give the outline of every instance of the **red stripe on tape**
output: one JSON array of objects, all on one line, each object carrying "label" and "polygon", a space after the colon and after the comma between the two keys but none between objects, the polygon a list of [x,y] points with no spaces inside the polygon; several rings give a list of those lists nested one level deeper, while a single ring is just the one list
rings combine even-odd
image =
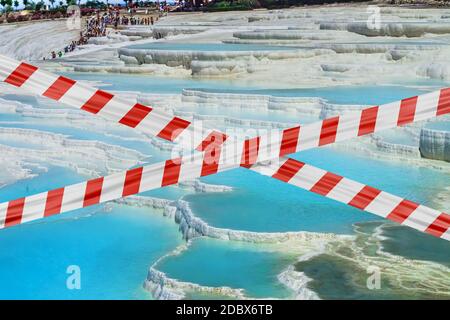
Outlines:
[{"label": "red stripe on tape", "polygon": [[81,108],[82,109],[91,113],[96,114],[114,97],[113,95],[107,92],[101,90],[97,90],[94,94]]},{"label": "red stripe on tape", "polygon": [[375,188],[368,186],[364,186],[364,187],[348,204],[359,209],[364,210],[378,195],[382,191]]},{"label": "red stripe on tape", "polygon": [[120,123],[128,126],[134,128],[152,111],[152,108],[143,105],[138,103],[136,103],[119,122]]},{"label": "red stripe on tape", "polygon": [[398,120],[396,125],[400,126],[413,122],[415,114],[418,97],[416,96],[401,101]]},{"label": "red stripe on tape", "polygon": [[61,76],[43,93],[43,96],[56,100],[58,100],[77,82],[73,80],[62,76]]},{"label": "red stripe on tape", "polygon": [[100,198],[102,190],[103,181],[104,177],[99,177],[101,178],[98,178],[87,181],[85,194],[83,206],[84,207],[92,205],[97,204],[100,202]]},{"label": "red stripe on tape", "polygon": [[25,198],[21,198],[9,202],[5,219],[4,226],[7,227],[15,225],[20,224],[22,219],[23,210],[25,202]]},{"label": "red stripe on tape", "polygon": [[296,127],[295,127],[283,130],[283,135],[281,143],[280,151],[279,156],[281,157],[287,154],[295,153],[297,148],[298,140],[300,132],[300,126]]},{"label": "red stripe on tape", "polygon": [[220,157],[222,146],[218,145],[220,146],[212,146],[208,148],[208,149],[204,151],[202,167],[201,172],[201,176],[205,176],[217,173],[219,165]]},{"label": "red stripe on tape", "polygon": [[450,113],[450,88],[446,88],[441,90],[438,104],[437,111],[436,115],[438,116]]},{"label": "red stripe on tape", "polygon": [[386,218],[396,222],[401,223],[410,216],[411,213],[414,212],[419,205],[419,204],[416,203],[405,199],[401,202],[400,202]]},{"label": "red stripe on tape", "polygon": [[142,166],[137,168],[131,169],[126,172],[126,174],[123,191],[122,196],[126,196],[139,193],[139,191],[142,175],[143,170]]},{"label": "red stripe on tape", "polygon": [[47,196],[44,213],[44,217],[50,216],[55,214],[59,214],[61,209],[63,196],[64,194],[64,188],[61,188],[49,191],[48,190]]},{"label": "red stripe on tape", "polygon": [[161,186],[165,186],[175,184],[179,183],[178,182],[180,172],[181,164],[181,158],[177,158],[175,159],[168,160],[165,162],[165,166],[162,181]]},{"label": "red stripe on tape", "polygon": [[38,68],[34,66],[22,62],[22,63],[3,81],[8,83],[17,87],[19,87],[23,85],[29,78]]},{"label": "red stripe on tape", "polygon": [[376,121],[379,107],[375,106],[376,107],[373,107],[362,110],[361,115],[358,136],[360,136],[373,133],[375,130]]},{"label": "red stripe on tape", "polygon": [[302,162],[289,158],[278,170],[272,177],[282,181],[287,182],[291,180],[295,175],[305,164]]},{"label": "red stripe on tape", "polygon": [[256,163],[258,157],[260,141],[260,137],[255,137],[257,138],[248,139],[244,141],[243,151],[241,159],[241,163],[240,166],[243,167],[249,168]]},{"label": "red stripe on tape", "polygon": [[327,119],[326,119],[322,122],[322,126],[320,135],[319,146],[325,145],[327,144],[334,143],[335,141],[338,126],[339,122],[339,116],[337,116]]},{"label": "red stripe on tape", "polygon": [[196,150],[201,151],[203,151],[210,147],[214,146],[218,146],[224,143],[224,141],[229,137],[224,133],[219,132],[215,131],[213,131],[197,146]]},{"label": "red stripe on tape", "polygon": [[325,196],[343,179],[343,177],[330,172],[328,172],[309,190],[320,195]]},{"label": "red stripe on tape", "polygon": [[450,215],[449,215],[445,213],[441,213],[436,220],[424,231],[426,232],[433,235],[437,237],[440,237],[449,229],[450,225]]},{"label": "red stripe on tape", "polygon": [[158,134],[157,136],[163,139],[171,141],[174,141],[179,134],[190,125],[190,122],[180,118],[176,117],[174,117]]}]

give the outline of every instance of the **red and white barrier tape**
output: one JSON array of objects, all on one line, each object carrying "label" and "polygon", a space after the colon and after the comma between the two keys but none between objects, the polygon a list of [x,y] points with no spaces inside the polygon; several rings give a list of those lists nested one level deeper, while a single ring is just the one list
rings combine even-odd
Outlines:
[{"label": "red and white barrier tape", "polygon": [[68,78],[57,76],[22,62],[0,56],[0,80],[15,86],[27,89],[32,92],[90,112],[158,137],[171,141],[187,142],[192,147],[192,140],[197,136],[201,137],[196,149],[203,152],[188,158],[168,160],[164,162],[131,170],[102,178],[93,179],[86,182],[0,204],[0,228],[83,207],[156,188],[242,166],[249,168],[256,163],[280,157],[289,154],[418,121],[450,113],[450,89],[445,89],[381,106],[377,106],[310,124],[291,128],[246,140],[231,138],[217,130],[205,130],[192,126],[190,121],[175,117],[139,104],[132,104],[112,94],[86,86]]},{"label": "red and white barrier tape", "polygon": [[273,159],[300,151],[333,143],[426,119],[450,113],[450,88],[445,89],[387,104],[368,108],[305,125],[276,131],[250,139],[240,139],[236,137],[230,137],[218,130],[201,128],[184,119],[167,114],[154,108],[130,102],[118,96],[42,70],[34,66],[5,57],[0,55],[0,79],[12,85],[61,102],[72,107],[79,108],[94,114],[98,114],[108,119],[136,129],[146,133],[166,140],[180,142],[186,149],[202,151],[209,149],[204,158],[204,172],[209,174],[217,172],[234,164],[248,167],[258,162]]},{"label": "red and white barrier tape", "polygon": [[189,180],[200,177],[202,173],[201,153],[195,157],[179,158],[141,167],[131,169],[103,177],[96,178],[83,182],[25,197],[0,204],[0,228],[8,227],[34,220],[116,199],[127,196],[175,184],[181,181]]},{"label": "red and white barrier tape", "polygon": [[450,241],[450,215],[430,208],[375,188],[318,168],[291,158],[283,158],[281,164],[277,163],[271,163],[266,166],[257,166],[250,168],[252,170],[315,193],[337,201],[374,214],[392,221]]},{"label": "red and white barrier tape", "polygon": [[[93,179],[80,183],[22,198],[0,204],[0,229],[61,213],[113,200],[170,185],[174,185],[183,180],[189,180],[200,176],[201,163],[197,161],[187,162],[175,158],[162,163],[131,169],[127,171]],[[446,240],[450,240],[450,215],[427,207],[333,173],[318,168],[290,158],[283,158],[281,165],[274,162],[268,164],[253,166],[251,170],[349,205]]]}]

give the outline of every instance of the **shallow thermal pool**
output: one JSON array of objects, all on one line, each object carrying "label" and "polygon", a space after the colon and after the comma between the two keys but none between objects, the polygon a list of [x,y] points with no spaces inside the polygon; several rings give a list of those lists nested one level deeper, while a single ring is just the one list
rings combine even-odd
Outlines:
[{"label": "shallow thermal pool", "polygon": [[449,121],[441,121],[431,122],[426,124],[425,127],[431,129],[443,131],[450,131],[450,119],[449,117]]},{"label": "shallow thermal pool", "polygon": [[[2,230],[0,237],[0,298],[5,299],[147,299],[152,298],[142,287],[149,265],[161,256],[181,243],[181,238],[176,226],[156,209],[131,207],[122,205],[113,205],[111,209],[105,211],[103,205],[99,205]],[[10,200],[22,196],[39,192],[84,180],[70,170],[52,166],[48,171],[30,180],[24,180],[0,189],[0,201]],[[68,276],[67,268],[74,265],[79,267],[81,272],[81,290],[69,290],[66,285]]]},{"label": "shallow thermal pool", "polygon": [[[115,205],[108,212],[99,206],[4,230],[0,237],[0,280],[3,285],[0,296],[11,298],[149,298],[148,294],[141,288],[150,265],[182,243],[178,227],[171,220],[164,218],[158,210]],[[158,189],[147,194],[173,200],[183,197],[189,201],[194,213],[213,226],[256,231],[296,231],[303,230],[352,234],[354,223],[375,220],[379,218],[244,169],[238,169],[202,179],[206,182],[234,186],[234,191],[217,194],[189,194],[176,188]],[[206,285],[221,285],[244,288],[251,297],[285,297],[291,293],[279,283],[276,277],[288,264],[293,263],[292,257],[279,253],[267,252],[255,246],[244,243],[237,244],[202,238],[180,256],[165,260],[160,266],[169,276]],[[181,93],[182,88],[199,88],[216,92],[221,92],[320,97],[332,103],[353,104],[379,104],[418,94],[431,89],[405,86],[376,86],[278,90],[248,86],[244,87],[230,81],[208,81],[189,79],[169,79],[126,75],[70,74],[77,79],[101,81],[108,84],[105,89],[138,91],[153,93]],[[448,174],[436,170],[404,165],[400,162],[376,160],[366,156],[349,155],[331,148],[324,148],[297,154],[299,159],[410,199],[433,206],[436,195],[448,186]],[[153,160],[166,157],[165,153],[143,146],[144,142],[120,139],[121,131],[114,131],[115,137],[72,127],[68,124],[43,123],[38,119],[0,115],[0,126],[27,128],[67,134],[77,139],[91,139],[119,145],[147,153]],[[48,172],[39,171],[36,178],[20,181],[0,189],[0,202],[79,181],[85,178],[68,169],[50,167]],[[82,291],[68,291],[65,282],[68,276],[66,270],[69,265],[79,265],[82,272]],[[443,261],[438,257],[416,253],[417,258]],[[424,234],[423,243],[436,240]],[[399,254],[403,249],[397,250],[393,244],[388,249]],[[22,103],[37,104],[25,96]],[[261,115],[261,119],[274,120],[269,115]],[[312,272],[311,278],[324,277],[322,273],[317,275]],[[214,112],[226,114],[226,110],[219,108]],[[409,248],[408,255],[414,255],[414,248]],[[30,251],[30,241],[37,247]],[[416,188],[419,183],[427,188]],[[394,244],[400,242],[392,236]],[[251,111],[245,116],[252,117]]]},{"label": "shallow thermal pool", "polygon": [[243,288],[246,294],[252,297],[263,298],[267,297],[284,298],[289,297],[291,292],[278,281],[277,277],[287,266],[295,261],[295,257],[267,250],[264,245],[256,245],[212,239],[199,239],[194,241],[187,251],[178,256],[168,258],[158,265],[158,269],[166,273],[169,277],[208,286],[229,286],[233,288]]},{"label": "shallow thermal pool", "polygon": [[[219,194],[204,194],[188,195],[184,198],[189,201],[194,213],[212,225],[218,227],[252,231],[268,232],[283,231],[312,231],[342,233],[351,233],[353,223],[381,218],[373,215],[306,191],[244,169],[238,169],[203,178],[206,183],[221,183],[235,187],[235,191]],[[370,160],[366,157],[338,152],[328,147],[299,153],[295,157],[303,161],[398,195],[432,206],[436,194],[448,186],[448,175],[432,169],[404,166],[401,161],[394,161]],[[428,188],[416,188],[419,182]]]}]

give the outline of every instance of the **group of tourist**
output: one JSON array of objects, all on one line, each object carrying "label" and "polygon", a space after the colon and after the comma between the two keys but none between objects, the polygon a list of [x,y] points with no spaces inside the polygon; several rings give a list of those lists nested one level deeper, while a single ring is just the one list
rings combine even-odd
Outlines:
[{"label": "group of tourist", "polygon": [[116,28],[120,25],[152,25],[155,23],[153,16],[145,16],[141,17],[137,16],[129,16],[121,15],[119,10],[110,9],[109,11],[102,14],[99,12],[87,19],[86,24],[86,28],[84,32],[80,32],[80,39],[77,41],[73,41],[61,51],[56,52],[52,51],[50,55],[51,60],[61,57],[66,53],[74,51],[77,46],[87,44],[89,38],[106,36],[107,26],[112,26]]},{"label": "group of tourist", "polygon": [[[63,56],[65,54],[71,52],[73,52],[77,47],[78,46],[82,45],[87,44],[87,38],[82,34],[84,33],[80,32],[80,39],[77,41],[73,41],[62,50],[58,51],[59,52],[53,51],[50,54],[50,58],[53,59],[59,58]],[[43,56],[43,60],[45,60],[48,58],[44,57]]]},{"label": "group of tourist", "polygon": [[89,20],[88,27],[88,34],[92,29],[94,30],[98,29],[101,35],[103,33],[107,25],[113,26],[116,28],[120,25],[154,25],[154,20],[153,16],[148,17],[146,16],[142,17],[136,16],[130,16],[130,17],[123,15],[121,17],[119,10],[110,10],[104,13],[100,16],[99,12],[98,14]]},{"label": "group of tourist", "polygon": [[82,45],[87,43],[87,39],[84,37],[82,33],[80,33],[80,39],[77,41],[72,41],[71,44],[70,44],[64,48],[64,53],[66,53],[73,52],[76,48],[77,46]]},{"label": "group of tourist", "polygon": [[154,24],[154,20],[152,16],[150,17],[141,17],[143,18],[133,16],[129,18],[125,16],[122,16],[122,18],[117,18],[114,22],[113,24],[116,28],[118,24],[127,25],[152,25]]},{"label": "group of tourist", "polygon": [[[80,31],[80,37],[78,41],[72,41],[69,45],[65,46],[63,50],[57,51],[52,51],[50,54],[50,59],[61,58],[63,55],[74,51],[78,46],[87,44],[90,37],[97,36],[101,34],[105,34],[106,30],[106,26],[104,27],[98,24],[93,20],[88,20],[86,30],[84,33]],[[47,59],[46,57],[43,57],[43,61]]]},{"label": "group of tourist", "polygon": [[105,36],[106,34],[106,28],[108,21],[105,15],[100,17],[99,13],[96,14],[98,15],[95,15],[87,20],[86,33],[85,33],[87,38],[94,37],[98,37]]}]

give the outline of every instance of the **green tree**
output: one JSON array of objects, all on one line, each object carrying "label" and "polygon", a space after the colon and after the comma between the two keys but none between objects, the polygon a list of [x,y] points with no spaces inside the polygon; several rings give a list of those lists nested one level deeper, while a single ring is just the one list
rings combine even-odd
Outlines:
[{"label": "green tree", "polygon": [[0,0],[0,2],[1,6],[5,8],[6,6],[6,0]]},{"label": "green tree", "polygon": [[40,11],[45,5],[46,4],[42,1],[40,1],[36,3],[35,8],[36,11]]},{"label": "green tree", "polygon": [[55,0],[49,0],[53,8],[55,1]]},{"label": "green tree", "polygon": [[17,0],[14,1],[14,6],[16,9],[16,11],[19,5],[19,1]]},{"label": "green tree", "polygon": [[63,1],[59,1],[59,6],[62,7],[64,3]]},{"label": "green tree", "polygon": [[29,2],[28,1],[28,0],[22,0],[23,3],[26,8]]},{"label": "green tree", "polygon": [[4,11],[5,12],[9,12],[11,11],[12,3],[13,5],[13,0],[5,0]]}]

